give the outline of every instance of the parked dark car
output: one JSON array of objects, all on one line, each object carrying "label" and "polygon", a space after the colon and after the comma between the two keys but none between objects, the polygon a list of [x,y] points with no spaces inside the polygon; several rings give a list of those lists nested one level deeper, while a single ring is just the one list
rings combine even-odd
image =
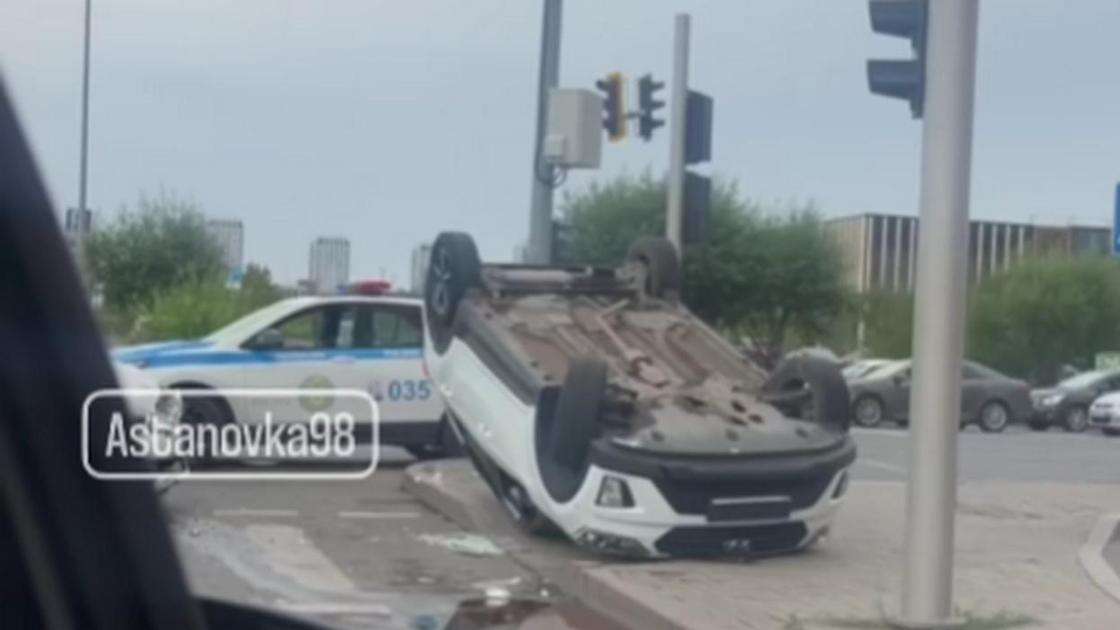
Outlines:
[{"label": "parked dark car", "polygon": [[1083,432],[1089,425],[1089,407],[1094,400],[1104,394],[1120,390],[1120,370],[1110,369],[1085,372],[1061,381],[1054,388],[1041,388],[1030,391],[1033,411],[1029,424],[1033,430],[1043,431],[1052,426],[1060,426],[1071,432]]},{"label": "parked dark car", "polygon": [[[965,361],[962,366],[961,426],[975,422],[984,432],[1001,432],[1011,423],[1031,420],[1032,408],[1027,384],[972,361]],[[904,424],[908,423],[911,382],[911,361],[901,360],[878,368],[860,377],[848,381],[850,396],[853,403],[853,422],[860,426],[873,427],[888,421]]]}]

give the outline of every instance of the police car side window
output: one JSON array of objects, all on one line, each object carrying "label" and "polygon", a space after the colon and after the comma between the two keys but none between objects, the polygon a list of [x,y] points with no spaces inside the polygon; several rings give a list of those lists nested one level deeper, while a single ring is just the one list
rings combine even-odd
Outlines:
[{"label": "police car side window", "polygon": [[287,350],[305,350],[316,349],[324,347],[323,333],[325,309],[319,308],[298,314],[282,322],[276,327],[282,335],[283,342],[282,349]]},{"label": "police car side window", "polygon": [[375,348],[418,348],[422,346],[422,328],[420,311],[417,307],[391,305],[366,307],[371,326],[371,334],[368,347]]}]

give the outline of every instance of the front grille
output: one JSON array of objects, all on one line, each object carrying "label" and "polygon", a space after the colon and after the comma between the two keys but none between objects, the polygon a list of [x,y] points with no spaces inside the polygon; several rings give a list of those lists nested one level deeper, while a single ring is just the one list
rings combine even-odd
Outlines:
[{"label": "front grille", "polygon": [[767,554],[794,551],[805,538],[808,529],[801,521],[773,525],[696,527],[678,527],[670,530],[655,542],[655,548],[661,553],[680,556],[736,555]]},{"label": "front grille", "polygon": [[722,480],[718,481],[661,479],[653,480],[656,486],[676,512],[684,514],[707,514],[713,499],[789,496],[791,509],[801,509],[814,505],[823,493],[833,477],[831,473],[810,476],[771,480]]}]

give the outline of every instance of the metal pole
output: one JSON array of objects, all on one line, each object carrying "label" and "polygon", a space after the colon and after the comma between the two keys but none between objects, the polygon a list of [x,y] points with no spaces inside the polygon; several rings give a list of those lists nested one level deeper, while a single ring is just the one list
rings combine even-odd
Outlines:
[{"label": "metal pole", "polygon": [[910,627],[933,627],[952,623],[952,578],[957,475],[956,468],[967,263],[968,224],[971,149],[978,8],[976,0],[941,0],[929,3],[929,30],[922,160],[921,209],[914,330],[913,393],[910,403],[911,463],[905,536],[905,567],[899,624]]},{"label": "metal pole", "polygon": [[85,5],[84,38],[83,73],[81,117],[80,164],[79,212],[79,223],[84,221],[87,208],[87,180],[88,158],[88,128],[90,49],[91,15],[91,0],[86,0]]},{"label": "metal pole", "polygon": [[689,14],[676,14],[673,48],[673,71],[670,98],[670,160],[668,176],[666,235],[679,252],[683,252],[682,245],[683,201],[684,193],[685,167],[686,109],[687,104],[690,19]]},{"label": "metal pole", "polygon": [[547,111],[549,90],[558,86],[562,4],[562,0],[544,0],[537,102],[536,129],[532,160],[531,198],[529,240],[526,254],[528,263],[549,264],[552,257],[552,237],[553,167],[541,160],[542,146],[547,125]]}]

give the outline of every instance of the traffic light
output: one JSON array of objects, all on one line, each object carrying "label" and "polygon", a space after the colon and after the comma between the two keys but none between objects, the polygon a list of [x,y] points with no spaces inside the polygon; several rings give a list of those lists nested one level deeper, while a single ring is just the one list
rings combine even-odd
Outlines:
[{"label": "traffic light", "polygon": [[875,59],[867,61],[867,72],[870,91],[876,94],[909,100],[913,118],[922,118],[925,86],[925,66],[928,13],[928,0],[869,0],[870,19],[872,30],[877,33],[910,38],[915,58],[908,60],[883,60]]},{"label": "traffic light", "polygon": [[692,164],[709,161],[711,157],[712,131],[714,101],[711,97],[698,91],[688,90],[686,98],[685,151],[685,164]]},{"label": "traffic light", "polygon": [[624,89],[625,79],[621,73],[615,72],[610,74],[604,79],[596,81],[596,87],[604,93],[603,102],[603,127],[607,132],[609,141],[616,142],[625,138],[627,133],[627,116],[624,101]]},{"label": "traffic light", "polygon": [[665,101],[655,99],[656,92],[664,88],[665,84],[654,80],[650,74],[646,74],[639,79],[639,134],[644,140],[649,141],[655,129],[664,125],[666,121],[654,117],[655,110],[665,107]]}]

